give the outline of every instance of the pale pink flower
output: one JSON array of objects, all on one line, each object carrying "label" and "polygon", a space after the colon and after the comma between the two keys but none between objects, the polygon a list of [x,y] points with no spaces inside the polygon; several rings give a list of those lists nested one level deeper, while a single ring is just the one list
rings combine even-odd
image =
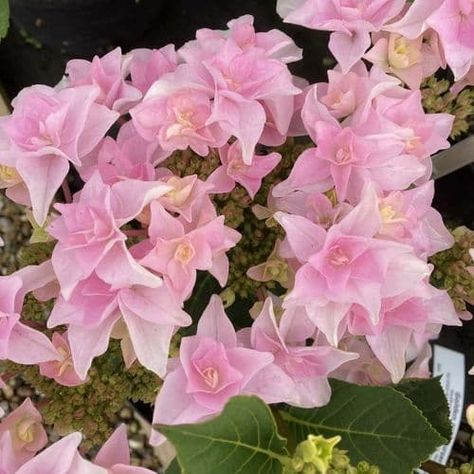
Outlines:
[{"label": "pale pink flower", "polygon": [[141,91],[145,95],[154,82],[167,73],[173,72],[176,68],[178,63],[178,59],[174,45],[171,44],[159,49],[135,49],[129,52],[126,56],[131,56],[131,60],[129,66],[132,85]]},{"label": "pale pink flower", "polygon": [[199,29],[196,33],[196,40],[188,41],[179,51],[179,55],[190,63],[194,62],[198,63],[217,54],[228,39],[234,42],[243,51],[250,49],[257,48],[264,51],[265,56],[287,63],[298,61],[302,58],[302,50],[296,46],[293,40],[287,35],[279,30],[273,30],[266,32],[256,32],[254,26],[254,18],[250,15],[244,15],[227,23],[228,31],[204,29]]},{"label": "pale pink flower", "polygon": [[299,51],[287,36],[275,30],[267,33],[255,33],[253,26],[253,17],[245,16],[229,23],[230,32],[223,32],[208,30],[198,30],[195,41],[188,42],[179,52],[195,72],[203,79],[214,96],[214,107],[209,123],[219,123],[228,134],[236,137],[240,142],[245,164],[250,164],[257,143],[261,141],[267,144],[282,143],[282,137],[288,133],[296,106],[295,97],[301,92],[285,64],[299,58]]},{"label": "pale pink flower", "polygon": [[48,321],[48,328],[64,325],[68,325],[68,337],[74,369],[81,378],[85,378],[93,359],[106,351],[109,344],[109,340],[116,325],[125,323],[127,333],[136,356],[141,364],[161,376],[165,374],[171,338],[178,327],[186,326],[191,323],[190,317],[181,309],[181,304],[165,285],[155,289],[137,285],[115,289],[94,274],[77,285],[68,301],[61,297],[57,300]]},{"label": "pale pink flower", "polygon": [[398,296],[385,299],[382,305],[379,319],[376,324],[372,323],[365,309],[358,306],[353,306],[348,318],[348,329],[351,334],[358,336],[365,336],[368,344],[376,356],[389,373],[393,382],[398,383],[405,373],[407,363],[414,359],[425,346],[427,341],[437,336],[442,325],[460,326],[461,323],[451,300],[446,292],[422,283]]},{"label": "pale pink flower", "polygon": [[39,364],[40,374],[44,376],[55,380],[58,384],[71,387],[83,384],[85,380],[80,378],[74,369],[70,347],[67,332],[62,333],[54,332],[52,336],[52,342],[56,349],[59,355],[59,360],[55,360],[41,363]]},{"label": "pale pink flower", "polygon": [[[28,397],[20,406],[13,411],[0,422],[0,440],[7,432],[9,435],[10,445],[14,460],[10,465],[10,469],[18,468],[23,464],[30,459],[47,444],[47,435],[42,425],[42,417]],[[2,450],[0,446],[0,464],[2,456]]]},{"label": "pale pink flower", "polygon": [[358,61],[348,72],[343,73],[339,65],[328,71],[328,82],[316,84],[308,88],[303,105],[302,120],[309,135],[314,139],[313,127],[319,121],[327,121],[331,123],[331,116],[338,119],[344,119],[343,125],[359,125],[367,120],[373,100],[378,96],[395,90],[401,92],[398,80],[386,74],[378,67],[372,67],[369,73],[363,61]]},{"label": "pale pink flower", "polygon": [[212,79],[212,86],[216,89],[213,112],[208,123],[219,123],[225,131],[234,136],[239,140],[242,151],[244,163],[250,164],[254,153],[255,147],[264,132],[265,125],[268,121],[267,110],[271,112],[270,123],[282,136],[287,133],[293,116],[294,108],[294,97],[302,91],[293,84],[293,79],[286,65],[280,61],[266,58],[263,53],[257,49],[243,51],[233,43],[228,41],[216,56],[204,62],[204,66]]},{"label": "pale pink flower", "polygon": [[[199,320],[196,336],[182,338],[179,360],[171,360],[170,370],[157,397],[153,419],[153,424],[172,424],[193,423],[209,417],[220,412],[231,397],[247,393],[247,386],[254,376],[273,361],[273,356],[267,352],[262,352],[238,346],[236,333],[230,321],[225,314],[222,302],[218,296],[213,295],[209,304]],[[164,436],[153,430],[150,442],[155,445],[164,442]]]},{"label": "pale pink flower", "polygon": [[[160,169],[157,172],[158,176],[172,189],[159,198],[159,202],[168,212],[178,214],[184,218],[186,222],[192,222],[204,208],[214,207],[208,195],[214,192],[211,183],[202,181],[195,175],[185,176],[181,178],[174,175],[168,170]],[[150,220],[149,216],[140,215],[140,221],[149,224]]]},{"label": "pale pink flower", "polygon": [[278,153],[271,153],[267,155],[254,155],[251,164],[246,164],[243,159],[242,151],[239,142],[235,142],[219,149],[219,155],[222,165],[213,172],[208,179],[207,183],[212,184],[214,188],[213,192],[218,193],[224,193],[231,192],[234,188],[236,183],[242,185],[247,191],[252,199],[259,190],[261,186],[263,178],[273,171],[280,161],[282,156]]},{"label": "pale pink flower", "polygon": [[413,90],[419,89],[423,79],[432,75],[442,66],[443,62],[437,47],[437,35],[432,30],[425,35],[421,35],[415,39],[409,39],[395,33],[382,33],[373,35],[374,46],[365,54],[364,58],[375,64],[386,72],[394,74],[404,82]]},{"label": "pale pink flower", "polygon": [[69,169],[69,161],[76,165],[80,166],[82,158],[88,154],[100,141],[119,115],[94,102],[100,92],[96,87],[88,86],[60,90],[38,85],[24,89],[12,102],[14,109],[12,115],[0,119],[0,164],[15,169],[28,190],[35,219],[40,224],[44,223],[51,203]]},{"label": "pale pink flower", "polygon": [[452,70],[457,82],[467,75],[473,64],[474,56],[474,7],[471,0],[415,0],[408,11],[401,19],[385,28],[413,40],[429,28],[431,28],[438,33],[446,61]]},{"label": "pale pink flower", "polygon": [[110,109],[123,114],[127,113],[131,107],[137,103],[142,97],[140,90],[133,86],[125,79],[129,72],[129,65],[133,56],[122,56],[121,48],[116,48],[102,57],[95,56],[91,62],[83,59],[74,59],[69,61],[66,66],[67,81],[66,82],[67,87],[77,88],[78,86],[89,85],[93,85],[99,88],[101,94],[96,98],[96,102],[104,105]]},{"label": "pale pink flower", "polygon": [[197,270],[208,270],[224,287],[228,276],[228,260],[225,253],[237,244],[240,237],[239,233],[224,225],[224,216],[215,217],[192,227],[178,218],[172,217],[157,201],[150,204],[151,214],[150,225],[148,229],[149,241],[143,242],[141,251],[145,256],[139,261],[143,265],[161,274],[169,286],[177,295],[179,299],[183,300],[189,297],[195,284]]},{"label": "pale pink flower", "polygon": [[[327,377],[334,370],[346,362],[356,358],[357,354],[341,351],[329,346],[307,346],[303,340],[299,345],[289,343],[287,336],[291,329],[288,325],[277,324],[271,299],[267,297],[262,310],[250,329],[244,329],[240,337],[245,340],[249,338],[248,346],[260,352],[268,352],[273,354],[274,361],[259,372],[249,383],[247,390],[255,393],[269,403],[287,403],[291,405],[306,408],[312,408],[325,405],[330,399],[330,388]],[[282,321],[286,318],[283,314]]]},{"label": "pale pink flower", "polygon": [[[145,468],[130,465],[129,447],[126,432],[126,426],[120,425],[99,451],[93,463],[83,459],[79,453],[79,447],[82,437],[80,433],[73,433],[53,444],[32,459],[28,461],[17,470],[6,469],[5,474],[131,474],[152,474],[152,471]],[[5,448],[2,452],[2,447],[8,448],[7,442],[0,445],[0,454],[10,454]],[[2,461],[2,456],[0,456],[0,464]],[[0,443],[4,440],[0,438]]]},{"label": "pale pink flower", "polygon": [[332,344],[336,345],[342,334],[340,324],[353,303],[365,308],[374,324],[378,321],[383,298],[395,296],[407,290],[430,274],[430,270],[427,264],[415,256],[411,247],[375,238],[381,227],[377,206],[372,190],[368,190],[360,203],[338,223],[332,226],[328,231],[302,217],[277,212],[275,217],[285,230],[288,244],[302,265],[296,274],[294,288],[285,299],[284,306],[305,305],[309,316]]},{"label": "pale pink flower", "polygon": [[73,203],[55,205],[62,214],[49,225],[49,233],[59,240],[53,251],[52,262],[64,297],[68,298],[78,283],[87,278],[95,271],[102,278],[116,288],[133,284],[142,284],[146,286],[158,286],[161,282],[159,278],[148,272],[133,259],[125,246],[126,236],[119,230],[122,225],[134,219],[148,203],[169,191],[169,187],[160,182],[144,182],[130,179],[108,186],[103,183],[99,175],[95,174],[86,184]]},{"label": "pale pink flower", "polygon": [[284,18],[285,22],[297,24],[319,30],[332,31],[329,43],[329,48],[342,68],[343,72],[347,72],[362,56],[371,44],[369,33],[380,30],[383,25],[399,14],[405,4],[405,0],[292,0],[277,0],[277,12]]},{"label": "pale pink flower", "polygon": [[134,179],[144,181],[151,181],[155,179],[155,170],[154,165],[162,160],[164,155],[157,143],[150,143],[143,139],[135,130],[132,121],[125,124],[121,127],[115,141],[112,137],[105,137],[99,145],[89,154],[83,159],[80,166],[76,166],[83,180],[87,182],[98,169],[103,182],[107,184],[113,184],[119,181],[129,179]]},{"label": "pale pink flower", "polygon": [[444,225],[441,215],[431,205],[434,194],[434,184],[432,180],[422,185],[402,192],[398,191],[390,193],[379,199],[379,211],[382,222],[382,227],[379,233],[380,237],[387,238],[413,246],[417,255],[424,258],[451,247],[454,243],[454,238]]},{"label": "pale pink flower", "polygon": [[318,147],[304,152],[298,159],[293,168],[287,181],[277,185],[274,192],[280,194],[289,190],[301,190],[309,192],[327,191],[334,184],[339,201],[347,200],[352,203],[358,203],[365,184],[370,183],[378,190],[395,190],[404,189],[426,173],[426,169],[419,161],[403,153],[403,144],[395,140],[376,136],[360,136],[357,130],[350,127],[343,128],[336,122],[332,124],[320,121],[314,125],[314,134]]},{"label": "pale pink flower", "polygon": [[151,142],[157,140],[160,146],[169,154],[176,150],[184,150],[190,147],[193,151],[202,156],[207,156],[210,147],[218,147],[223,145],[230,136],[229,132],[224,132],[217,121],[210,121],[213,111],[212,94],[210,90],[193,84],[189,78],[190,72],[187,65],[181,65],[175,72],[164,76],[156,82],[150,89],[142,102],[131,110],[133,122],[138,132],[142,137]]},{"label": "pale pink flower", "polygon": [[421,161],[441,150],[449,148],[448,138],[451,132],[454,118],[452,115],[444,113],[428,114],[424,112],[421,100],[421,91],[414,91],[404,98],[398,98],[379,96],[376,100],[376,110],[379,115],[378,119],[382,130],[390,134],[392,138],[399,140],[404,146],[403,154],[412,155]]}]

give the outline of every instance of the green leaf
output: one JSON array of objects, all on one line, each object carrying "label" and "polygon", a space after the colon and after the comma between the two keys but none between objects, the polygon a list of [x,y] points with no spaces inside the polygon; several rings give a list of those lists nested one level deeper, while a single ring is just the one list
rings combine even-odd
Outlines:
[{"label": "green leaf", "polygon": [[451,439],[452,431],[452,425],[449,416],[449,406],[444,392],[440,383],[440,377],[428,379],[411,379],[392,387],[402,393],[411,400],[414,405],[421,411],[430,424],[440,435],[446,443]]},{"label": "green leaf", "polygon": [[409,474],[423,462],[444,442],[443,438],[432,428],[422,413],[405,395],[391,387],[369,387],[350,384],[336,380],[331,380],[332,396],[329,404],[321,408],[312,410],[296,408],[281,412],[282,418],[288,422],[298,442],[304,440],[308,434],[320,434],[326,437],[342,435],[341,448],[348,450],[352,465],[364,460],[379,467],[383,474]]},{"label": "green leaf", "polygon": [[197,424],[177,425],[156,425],[155,428],[164,434],[174,445],[177,451],[177,458],[183,474],[220,474],[224,473],[241,474],[253,473],[266,474],[280,474],[282,470],[282,462],[287,461],[286,440],[278,435],[275,421],[269,408],[263,401],[256,397],[241,396],[230,399],[221,414],[209,421]]},{"label": "green leaf", "polygon": [[177,460],[177,458],[174,458],[170,465],[168,467],[165,472],[165,474],[180,474],[182,473],[181,469]]},{"label": "green leaf", "polygon": [[0,40],[6,37],[9,27],[9,17],[10,15],[9,4],[8,0],[0,0]]}]

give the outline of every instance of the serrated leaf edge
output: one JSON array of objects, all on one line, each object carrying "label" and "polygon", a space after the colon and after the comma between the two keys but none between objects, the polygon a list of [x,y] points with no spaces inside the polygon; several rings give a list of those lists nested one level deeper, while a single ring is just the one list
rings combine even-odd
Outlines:
[{"label": "serrated leaf edge", "polygon": [[[407,397],[402,393],[390,386],[386,386],[385,388],[390,390],[396,393],[404,399],[422,418],[426,423],[428,430],[430,430],[433,435],[438,438],[437,444],[437,448],[445,444],[446,440],[433,427],[424,415],[422,411]],[[299,423],[305,426],[313,428],[319,426],[312,423],[305,422],[302,420],[293,416],[288,412],[281,410],[280,414],[284,420],[288,422]],[[348,434],[352,433],[369,436],[375,434],[372,432],[368,432],[348,430],[321,425],[320,427],[327,430],[332,431],[343,436],[344,432]],[[404,436],[384,436],[384,438],[397,439],[415,440],[418,438],[408,438]],[[432,453],[432,452],[424,454],[422,453],[423,458],[420,464],[427,460]],[[413,469],[407,474],[411,474],[412,470],[417,468],[420,466],[413,466]],[[357,386],[364,387],[363,385],[359,385]],[[360,454],[363,454],[360,450]]]}]

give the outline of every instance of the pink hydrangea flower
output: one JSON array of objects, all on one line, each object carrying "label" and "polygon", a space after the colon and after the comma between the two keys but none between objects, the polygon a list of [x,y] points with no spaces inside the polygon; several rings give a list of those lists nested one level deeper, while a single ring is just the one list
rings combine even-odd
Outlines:
[{"label": "pink hydrangea flower", "polygon": [[[182,339],[179,360],[173,360],[170,364],[170,370],[157,397],[153,419],[153,424],[172,424],[193,423],[220,412],[231,397],[248,392],[247,387],[252,378],[261,370],[268,366],[273,360],[272,354],[238,346],[235,330],[226,315],[220,297],[213,295],[208,306],[200,318],[196,335]],[[157,445],[164,441],[164,436],[153,430],[150,443]]]},{"label": "pink hydrangea flower", "polygon": [[420,257],[425,258],[443,250],[450,248],[454,243],[454,238],[444,225],[441,215],[431,205],[434,194],[434,184],[432,180],[423,185],[401,192],[397,191],[390,193],[379,199],[379,210],[382,222],[382,227],[379,234],[382,238],[387,238],[411,245]]},{"label": "pink hydrangea flower", "polygon": [[179,55],[185,59],[188,63],[199,63],[216,55],[226,42],[227,40],[231,40],[243,51],[256,48],[263,51],[267,57],[287,63],[298,61],[302,58],[302,51],[288,35],[278,30],[273,30],[266,32],[256,32],[254,26],[254,18],[250,15],[244,15],[236,19],[232,20],[227,23],[228,31],[206,29],[208,28],[199,29],[196,33],[196,40],[188,41],[179,51]]},{"label": "pink hydrangea flower", "polygon": [[124,323],[135,355],[141,364],[161,376],[165,374],[171,338],[178,327],[187,326],[191,323],[190,317],[181,308],[182,304],[164,285],[157,288],[152,288],[136,285],[115,289],[94,274],[92,276],[78,284],[68,300],[61,297],[57,300],[48,321],[48,328],[64,325],[68,325],[68,336],[74,368],[80,378],[85,379],[93,359],[106,351],[115,326]]},{"label": "pink hydrangea flower", "polygon": [[[451,133],[454,117],[448,113],[426,114],[423,109],[421,99],[421,92],[417,90],[402,98],[398,98],[379,96],[376,100],[376,110],[380,116],[379,120],[381,129],[404,144],[404,153],[413,156],[422,161],[437,152],[450,147],[448,138]],[[429,159],[429,164],[431,169],[431,163]]]},{"label": "pink hydrangea flower", "polygon": [[121,48],[117,48],[102,57],[95,56],[91,62],[81,59],[74,59],[69,61],[66,66],[67,81],[66,82],[67,87],[75,88],[85,85],[93,85],[99,88],[101,94],[96,98],[96,102],[104,105],[110,109],[118,112],[124,114],[143,97],[141,92],[127,81],[125,79],[129,72],[129,67],[133,56],[122,56]]},{"label": "pink hydrangea flower", "polygon": [[[209,194],[214,192],[212,185],[208,182],[204,182],[195,175],[185,176],[181,178],[174,175],[167,170],[159,169],[157,172],[159,177],[172,189],[160,198],[159,202],[168,212],[178,214],[187,222],[191,223],[203,210],[213,208],[213,205],[210,199]],[[139,218],[141,222],[148,224],[150,223],[149,211],[147,215],[141,215]]]},{"label": "pink hydrangea flower", "polygon": [[381,29],[383,25],[399,14],[405,4],[404,0],[300,0],[277,0],[277,10],[286,22],[297,24],[319,30],[332,31],[329,43],[329,48],[342,68],[343,72],[347,72],[362,56],[370,45],[370,33]]},{"label": "pink hydrangea flower", "polygon": [[372,323],[365,310],[357,306],[353,307],[348,318],[348,331],[355,336],[365,335],[368,344],[375,355],[389,373],[393,382],[398,383],[404,375],[406,370],[406,364],[422,351],[427,341],[436,337],[443,325],[460,326],[461,323],[451,300],[445,291],[438,290],[426,284],[421,284],[414,287],[405,293],[395,297],[388,298],[383,301],[380,317],[376,325]]},{"label": "pink hydrangea flower", "polygon": [[155,178],[155,170],[154,166],[163,159],[164,155],[157,143],[150,143],[143,139],[135,130],[132,121],[125,124],[121,127],[115,141],[112,137],[105,137],[103,140],[92,152],[82,159],[80,167],[76,167],[84,181],[88,181],[96,171],[99,171],[101,177],[104,183],[109,184],[113,184],[119,181],[129,179],[134,179],[144,181],[153,181]]},{"label": "pink hydrangea flower", "polygon": [[[4,439],[5,434],[9,435],[10,446],[12,455],[10,460],[5,452],[7,464],[12,473],[23,464],[30,459],[47,444],[47,435],[42,425],[42,417],[28,397],[21,405],[2,420],[0,424],[0,440]],[[0,469],[1,467],[2,448],[0,447]],[[0,441],[0,446],[4,443]]]},{"label": "pink hydrangea flower", "polygon": [[249,383],[247,390],[256,393],[268,403],[283,403],[305,408],[312,408],[325,405],[329,401],[331,392],[327,377],[334,370],[346,362],[356,358],[357,354],[341,351],[329,346],[306,346],[305,341],[297,345],[289,343],[286,335],[292,331],[288,325],[277,324],[271,299],[267,298],[260,314],[253,324],[251,330],[242,330],[241,338],[249,339],[248,346],[260,352],[268,352],[273,354],[274,361],[258,373]]},{"label": "pink hydrangea flower", "polygon": [[91,86],[78,87],[59,91],[46,86],[33,86],[23,90],[12,102],[14,109],[12,115],[0,119],[0,165],[4,165],[15,169],[28,190],[35,219],[39,224],[43,224],[54,196],[69,170],[69,161],[74,164],[80,166],[82,158],[88,154],[100,141],[119,115],[94,102],[100,93],[98,88]]},{"label": "pink hydrangea flower", "polygon": [[54,332],[52,336],[52,342],[56,349],[59,355],[59,360],[50,361],[44,362],[39,364],[40,374],[46,377],[53,379],[61,385],[71,387],[83,384],[86,381],[80,377],[74,369],[71,352],[71,350],[68,339],[67,332],[62,333]]},{"label": "pink hydrangea flower", "polygon": [[473,64],[474,58],[474,6],[470,0],[415,0],[405,15],[399,20],[386,27],[391,31],[402,35],[410,39],[414,39],[431,27],[438,34],[446,61],[452,70],[456,81],[461,80],[469,71]]},{"label": "pink hydrangea flower", "polygon": [[374,324],[378,321],[383,298],[395,296],[407,290],[428,276],[430,272],[428,265],[416,257],[411,247],[375,238],[380,229],[381,224],[372,190],[368,190],[362,201],[338,223],[334,225],[327,231],[303,217],[276,212],[275,217],[286,231],[286,238],[291,249],[302,265],[296,274],[294,288],[286,298],[284,306],[305,305],[309,316],[332,344],[336,345],[341,336],[340,324],[353,304],[358,304],[366,310]]},{"label": "pink hydrangea flower", "polygon": [[231,192],[234,188],[236,183],[241,184],[247,191],[252,199],[254,198],[261,186],[263,178],[269,174],[277,166],[281,159],[280,153],[271,153],[267,155],[254,155],[251,164],[246,164],[243,159],[242,151],[239,142],[235,142],[219,149],[219,155],[222,165],[215,170],[208,179],[207,183],[212,184],[214,188],[213,192],[218,193],[224,193]]},{"label": "pink hydrangea flower", "polygon": [[[263,138],[268,144],[287,134],[292,120],[295,107],[295,98],[301,91],[296,85],[285,63],[299,58],[299,49],[282,33],[274,31],[256,35],[253,28],[253,17],[245,16],[229,23],[230,32],[226,33],[207,30],[198,30],[195,41],[188,42],[179,52],[198,75],[203,79],[214,96],[214,108],[209,123],[219,123],[228,134],[234,136],[240,141],[244,162],[250,164],[257,142]],[[271,128],[277,133],[269,133]]]},{"label": "pink hydrangea flower", "polygon": [[134,49],[127,54],[132,58],[129,66],[132,85],[141,91],[145,95],[154,82],[158,80],[162,75],[172,72],[177,68],[178,60],[174,45],[171,44],[159,49]]},{"label": "pink hydrangea flower", "polygon": [[365,122],[374,99],[378,96],[396,90],[400,93],[404,90],[398,87],[399,81],[383,72],[379,67],[372,67],[369,73],[363,61],[358,61],[348,72],[343,73],[339,65],[328,71],[328,82],[316,84],[308,88],[302,113],[302,118],[308,134],[313,138],[313,125],[318,121],[331,121],[330,116],[343,121],[344,125],[360,124]]},{"label": "pink hydrangea flower", "polygon": [[131,110],[133,122],[139,134],[149,142],[157,140],[161,147],[170,154],[176,150],[184,150],[189,147],[199,155],[206,156],[210,147],[218,147],[223,145],[231,135],[223,131],[221,125],[215,121],[211,123],[213,108],[212,97],[213,91],[199,80],[188,65],[184,64],[179,66],[175,72],[165,75],[152,86],[142,102]]},{"label": "pink hydrangea flower", "polygon": [[425,35],[421,35],[415,39],[409,39],[394,33],[384,33],[373,35],[374,46],[365,54],[364,58],[377,65],[386,72],[392,73],[403,81],[413,90],[419,89],[423,79],[432,75],[443,65],[443,60],[440,55],[440,51],[438,45],[438,37],[435,32],[431,31]]},{"label": "pink hydrangea flower", "polygon": [[[78,449],[82,439],[81,434],[76,432],[69,435],[53,444],[30,460],[20,466],[17,470],[12,468],[8,465],[0,466],[6,474],[126,474],[153,474],[147,469],[130,465],[129,448],[125,428],[122,424],[113,434],[100,450],[93,463],[81,457]],[[3,436],[0,440],[0,463],[5,462],[12,454],[10,440]]]},{"label": "pink hydrangea flower", "polygon": [[[125,246],[126,236],[120,230],[120,226],[134,219],[148,203],[169,191],[169,187],[160,182],[144,182],[130,179],[108,186],[103,183],[99,175],[95,174],[86,184],[73,203],[55,205],[62,214],[49,225],[49,233],[59,240],[53,251],[52,262],[64,297],[68,298],[78,283],[87,278],[96,270],[98,275],[116,288],[132,284],[143,284],[147,286],[158,286],[161,282],[159,278],[149,273],[134,260]],[[124,272],[117,272],[119,267]]]},{"label": "pink hydrangea flower", "polygon": [[240,234],[232,229],[225,226],[223,216],[209,218],[197,225],[191,225],[177,218],[172,217],[157,201],[150,204],[151,212],[151,217],[149,229],[149,241],[142,244],[140,251],[145,256],[140,260],[141,264],[161,274],[169,286],[177,295],[179,299],[183,300],[190,296],[195,283],[197,270],[208,270],[224,287],[228,276],[228,260],[225,252],[234,247],[240,238]]},{"label": "pink hydrangea flower", "polygon": [[395,190],[404,189],[426,173],[425,167],[417,160],[403,153],[403,145],[395,140],[387,139],[383,140],[376,135],[372,136],[362,136],[350,127],[342,128],[337,122],[331,123],[321,121],[314,124],[314,134],[318,147],[304,152],[298,159],[293,168],[287,181],[277,185],[275,189],[276,193],[287,192],[288,188],[293,190],[316,191],[327,191],[334,184],[339,201],[347,200],[352,203],[358,203],[365,184],[370,183],[379,190]]}]

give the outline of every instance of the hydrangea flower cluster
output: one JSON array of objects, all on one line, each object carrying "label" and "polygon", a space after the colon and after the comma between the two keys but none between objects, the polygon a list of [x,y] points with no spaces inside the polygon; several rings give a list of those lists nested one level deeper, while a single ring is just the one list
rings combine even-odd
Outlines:
[{"label": "hydrangea flower cluster", "polygon": [[[448,147],[454,117],[445,113],[425,114],[419,88],[421,80],[448,63],[458,81],[471,81],[474,4],[468,0],[431,0],[323,1],[279,0],[278,10],[288,21],[331,32],[330,48],[339,63],[328,75],[328,82],[311,85],[292,75],[287,65],[301,58],[301,50],[282,31],[256,32],[250,15],[231,21],[225,31],[203,29],[177,52],[172,45],[156,50],[112,51],[101,58],[69,61],[64,79],[55,87],[33,86],[22,91],[14,101],[12,114],[0,120],[0,184],[9,198],[31,210],[36,222],[55,241],[51,259],[0,278],[0,359],[39,366],[42,375],[68,387],[86,383],[93,360],[106,352],[111,338],[119,339],[126,368],[137,362],[164,379],[155,403],[155,424],[193,423],[219,413],[233,395],[254,394],[266,401],[308,408],[322,406],[330,400],[329,376],[362,383],[395,383],[408,376],[428,376],[429,343],[444,325],[462,324],[447,292],[431,287],[428,257],[453,245],[453,238],[432,206],[431,155]],[[207,295],[208,306],[196,322],[188,313],[198,297],[196,281],[207,272],[225,289],[229,274],[229,251],[238,245],[246,224],[233,229],[217,211],[214,200],[241,186],[252,200],[283,157],[273,148],[308,134],[311,140],[286,176],[269,189],[266,206],[255,206],[254,213],[281,236],[267,260],[247,269],[250,279],[277,282],[275,294],[261,290],[250,313],[254,323],[245,326],[229,318],[219,295]],[[53,301],[46,328],[33,327],[21,319],[23,302],[30,293],[39,301]],[[168,163],[186,153],[218,163],[206,179],[192,173],[174,173]],[[59,449],[73,463],[85,462],[77,455],[78,435],[71,435],[34,458],[50,458],[50,450]],[[100,465],[127,464],[126,459],[112,460],[105,446],[95,462]],[[33,460],[12,456],[22,467],[16,472],[27,473]],[[2,434],[0,453],[9,453],[13,439]],[[182,335],[178,357],[170,357],[170,343]],[[150,442],[160,444],[165,438],[154,430]],[[23,443],[36,430],[26,423]],[[73,195],[68,188],[68,176],[75,176]],[[45,444],[39,441],[27,453],[34,454]],[[123,442],[119,431],[110,445]],[[439,20],[449,15],[449,26]]]}]

